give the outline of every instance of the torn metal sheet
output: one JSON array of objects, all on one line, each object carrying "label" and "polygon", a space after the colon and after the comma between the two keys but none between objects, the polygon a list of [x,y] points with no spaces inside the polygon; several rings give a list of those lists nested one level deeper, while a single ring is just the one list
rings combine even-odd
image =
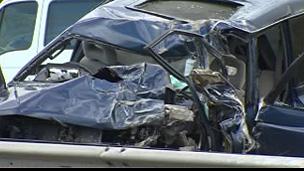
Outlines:
[{"label": "torn metal sheet", "polygon": [[[165,117],[165,107],[164,100],[165,88],[170,84],[168,75],[166,71],[157,65],[143,64],[138,65],[110,67],[111,70],[118,74],[122,81],[112,82],[87,75],[75,79],[67,82],[36,91],[31,91],[22,95],[20,94],[17,85],[16,98],[2,103],[0,107],[0,116],[17,115],[26,116],[48,120],[57,120],[61,122],[66,123],[94,128],[107,129],[125,129],[142,125],[147,124],[157,123]],[[23,85],[26,90],[26,83]]]},{"label": "torn metal sheet", "polygon": [[[304,136],[303,121],[303,111],[295,111],[292,107],[285,105],[284,109],[280,108],[284,104],[276,104],[276,106],[270,106],[266,105],[262,107],[259,114],[256,119],[257,124],[253,131],[253,135],[258,142],[256,152],[262,154],[280,155],[298,157],[303,157],[304,152],[302,146],[302,141]],[[272,143],[276,141],[278,143]]]},{"label": "torn metal sheet", "polygon": [[165,110],[166,110],[166,114],[167,116],[168,114],[169,120],[178,120],[186,122],[194,122],[194,118],[195,116],[193,112],[186,107],[174,105],[166,105]]},{"label": "torn metal sheet", "polygon": [[231,152],[245,153],[249,148],[252,148],[253,140],[250,136],[248,130],[245,119],[245,113],[244,106],[237,96],[237,93],[234,88],[229,85],[223,78],[220,73],[208,70],[198,69],[194,69],[191,76],[197,87],[197,88],[206,95],[209,101],[207,101],[209,110],[209,117],[210,121],[215,123],[219,123],[220,129],[227,141],[230,147],[228,147]]},{"label": "torn metal sheet", "polygon": [[[257,143],[256,153],[266,155],[286,156],[295,157],[303,157],[304,155],[303,156],[304,151],[302,147],[304,138],[303,140],[304,131],[302,127],[295,127],[291,126],[277,125],[269,123],[264,123],[260,122],[262,123],[257,123],[253,133],[256,140],[257,140],[258,144]],[[282,137],[286,137],[283,140]],[[279,143],[274,143],[274,142],[278,142]]]},{"label": "torn metal sheet", "polygon": [[220,75],[220,73],[209,70],[196,69],[192,71],[191,76],[194,83],[200,87],[205,87],[209,85],[222,83],[223,84],[225,83]]},{"label": "torn metal sheet", "polygon": [[135,146],[140,147],[154,147],[161,146],[169,148],[169,147],[174,148],[178,148],[184,151],[194,151],[199,149],[199,142],[196,142],[195,138],[199,138],[200,134],[197,132],[201,132],[199,130],[195,130],[195,114],[190,110],[186,107],[174,105],[165,105],[165,118],[161,121],[159,126],[154,128],[152,134],[145,131],[149,136],[139,143],[135,144]]}]

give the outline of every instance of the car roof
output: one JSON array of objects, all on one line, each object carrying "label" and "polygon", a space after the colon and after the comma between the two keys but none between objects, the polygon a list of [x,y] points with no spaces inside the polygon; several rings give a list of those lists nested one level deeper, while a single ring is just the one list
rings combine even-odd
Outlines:
[{"label": "car roof", "polygon": [[[196,2],[202,1],[201,2],[228,4],[233,4],[238,6],[238,8],[232,17],[226,20],[231,25],[240,29],[247,32],[257,32],[269,26],[288,18],[304,13],[304,0],[192,0]],[[125,0],[126,2],[128,1],[135,6],[147,2],[147,0]],[[121,4],[118,1],[116,1],[117,5]],[[204,18],[201,19],[204,20]]]},{"label": "car roof", "polygon": [[[226,3],[239,5],[238,9],[231,18],[224,21],[232,26],[244,31],[252,33],[257,32],[266,28],[282,20],[304,13],[304,0],[206,0],[201,0],[203,2],[218,3],[218,2],[222,3]],[[132,7],[149,1],[147,0],[116,0],[110,3],[105,6],[111,7],[111,6],[116,8],[119,7],[123,8],[128,7]],[[31,0],[4,0],[3,3],[19,2],[24,1],[33,1]],[[98,17],[96,11],[94,17]],[[198,3],[200,0],[196,0]],[[204,18],[201,19],[204,20]]]},{"label": "car roof", "polygon": [[[195,24],[191,23],[185,24],[178,23],[162,16],[153,15],[149,13],[132,9],[131,8],[148,1],[146,0],[116,0],[102,6],[100,6],[88,14],[74,25],[67,30],[66,34],[75,34],[101,41],[117,46],[135,51],[142,52],[147,45],[170,29],[179,29],[196,32],[199,31],[203,35],[202,30],[207,27],[212,28],[207,24],[209,20],[194,21]],[[291,17],[304,13],[304,0],[225,0],[221,0],[221,2],[234,3],[240,5],[236,11],[229,19],[216,21],[216,23],[223,23],[230,28],[236,28],[249,33],[257,32],[289,17]],[[199,28],[197,31],[192,29]]]},{"label": "car roof", "polygon": [[[287,18],[292,17],[304,13],[304,0],[210,0],[206,2],[218,3],[216,2],[234,4],[239,6],[238,9],[231,18],[224,21],[232,26],[240,29],[244,31],[252,33],[253,32],[257,32],[278,22]],[[116,8],[135,7],[135,6],[149,1],[145,0],[117,0],[110,3],[105,6],[111,7],[111,6]],[[207,0],[201,0],[203,3]],[[97,15],[95,12],[95,18]],[[204,18],[201,19],[204,20]]]},{"label": "car roof", "polygon": [[236,3],[243,5],[239,9],[229,20],[233,26],[245,31],[250,32],[257,32],[283,20],[299,15],[304,13],[304,0],[223,0]]}]

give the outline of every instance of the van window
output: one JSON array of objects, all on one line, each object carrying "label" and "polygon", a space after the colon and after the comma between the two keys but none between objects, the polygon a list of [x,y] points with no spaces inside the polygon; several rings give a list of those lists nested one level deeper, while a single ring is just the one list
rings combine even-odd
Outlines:
[{"label": "van window", "polygon": [[103,2],[100,0],[72,0],[74,1],[68,0],[58,0],[50,3],[46,28],[46,33],[44,45],[48,44],[51,41],[68,27],[73,24],[86,14]]},{"label": "van window", "polygon": [[36,20],[37,10],[38,6],[36,2],[27,2],[23,3],[16,3],[5,7],[2,16],[0,27],[0,55],[10,51],[25,50],[31,47],[33,38]]}]

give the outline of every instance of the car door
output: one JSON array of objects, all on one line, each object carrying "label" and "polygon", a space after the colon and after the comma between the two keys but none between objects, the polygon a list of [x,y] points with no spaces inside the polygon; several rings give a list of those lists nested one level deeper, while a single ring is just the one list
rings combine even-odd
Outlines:
[{"label": "car door", "polygon": [[[303,89],[304,85],[300,78],[303,74],[304,60],[304,55],[300,55],[299,57],[295,58],[273,90],[268,94],[260,105],[260,109],[256,119],[256,125],[253,132],[258,145],[257,152],[259,154],[304,157],[304,147],[303,149],[304,142],[304,96]],[[282,102],[281,97],[284,92],[289,100],[283,101]]]}]

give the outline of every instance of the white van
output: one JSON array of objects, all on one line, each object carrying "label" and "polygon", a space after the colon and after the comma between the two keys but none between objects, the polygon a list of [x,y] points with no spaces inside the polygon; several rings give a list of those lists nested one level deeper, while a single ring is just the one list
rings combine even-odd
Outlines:
[{"label": "white van", "polygon": [[4,77],[9,82],[17,72],[33,57],[40,51],[54,38],[68,27],[74,23],[84,15],[105,1],[106,0],[4,0],[0,5],[0,64],[3,70]]}]

